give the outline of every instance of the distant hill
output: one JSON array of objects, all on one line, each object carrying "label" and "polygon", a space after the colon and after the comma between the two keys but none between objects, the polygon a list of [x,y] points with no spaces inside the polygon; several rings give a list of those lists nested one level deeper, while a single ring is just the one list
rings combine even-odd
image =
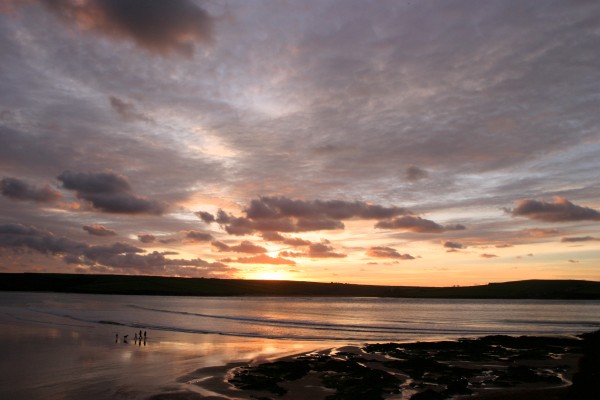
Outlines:
[{"label": "distant hill", "polygon": [[150,276],[62,274],[14,273],[0,274],[0,291],[11,291],[54,292],[102,294],[147,295],[199,296],[323,296],[376,297],[431,298],[505,299],[600,299],[600,282],[577,280],[529,280],[499,283],[491,283],[487,285],[456,287],[425,287],[361,285],[337,283],[330,283],[228,279],[182,278]]}]

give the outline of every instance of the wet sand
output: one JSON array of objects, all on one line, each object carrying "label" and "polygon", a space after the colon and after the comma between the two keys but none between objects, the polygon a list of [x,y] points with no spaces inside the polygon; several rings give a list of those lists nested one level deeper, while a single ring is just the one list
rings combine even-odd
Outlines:
[{"label": "wet sand", "polygon": [[[5,317],[0,319],[0,399],[25,400],[111,399],[144,400],[156,395],[167,394],[178,399],[173,393],[183,393],[184,398],[191,396],[203,398],[211,393],[201,387],[182,382],[181,377],[198,368],[212,368],[234,362],[253,360],[264,362],[290,354],[311,350],[318,346],[314,341],[309,343],[233,337],[220,335],[201,335],[167,331],[148,331],[146,343],[132,340],[139,329],[82,323],[76,326],[50,326],[40,322],[17,321]],[[129,336],[126,344],[122,338],[125,334]],[[119,339],[114,339],[118,331]]]},{"label": "wet sand", "polygon": [[361,346],[348,346],[290,356],[266,363],[234,363],[210,369],[201,369],[181,377],[179,381],[203,390],[202,397],[180,392],[160,395],[152,399],[204,398],[219,399],[279,399],[283,400],[356,399],[434,400],[439,399],[515,399],[542,400],[585,399],[589,388],[578,394],[574,394],[572,383],[585,350],[581,338],[575,337],[486,336],[481,338],[454,341],[372,344]]}]

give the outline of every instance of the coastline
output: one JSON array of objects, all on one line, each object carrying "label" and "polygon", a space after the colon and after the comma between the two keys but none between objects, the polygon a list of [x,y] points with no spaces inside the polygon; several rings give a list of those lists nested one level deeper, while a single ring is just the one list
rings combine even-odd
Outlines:
[{"label": "coastline", "polygon": [[515,399],[542,400],[585,399],[586,389],[576,397],[571,396],[585,380],[586,371],[582,371],[581,364],[592,347],[597,350],[600,339],[600,330],[575,337],[555,336],[509,336],[497,335],[449,341],[370,344],[362,346],[344,346],[283,357],[270,362],[258,363],[254,361],[231,363],[220,367],[202,368],[179,378],[178,382],[185,383],[189,391],[166,392],[152,396],[150,400],[185,399],[277,399],[286,400],[313,399],[381,399],[404,400],[479,399]]}]

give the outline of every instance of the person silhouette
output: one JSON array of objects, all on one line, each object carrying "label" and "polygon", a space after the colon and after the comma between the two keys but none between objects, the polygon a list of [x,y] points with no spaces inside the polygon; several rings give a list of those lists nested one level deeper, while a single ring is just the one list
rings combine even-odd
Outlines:
[{"label": "person silhouette", "polygon": [[128,335],[124,335],[123,338],[123,343],[129,343],[127,342],[128,336]]},{"label": "person silhouette", "polygon": [[119,336],[117,332],[115,338],[115,343],[118,343]]}]

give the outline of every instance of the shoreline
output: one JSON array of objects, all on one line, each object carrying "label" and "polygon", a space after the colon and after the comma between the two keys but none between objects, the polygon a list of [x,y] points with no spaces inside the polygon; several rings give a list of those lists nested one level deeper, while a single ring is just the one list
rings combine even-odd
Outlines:
[{"label": "shoreline", "polygon": [[589,354],[589,347],[597,348],[600,341],[600,330],[575,336],[515,336],[495,335],[476,338],[427,342],[388,343],[342,346],[291,355],[264,362],[251,361],[231,363],[217,367],[201,368],[179,378],[178,383],[185,384],[185,388],[150,396],[149,400],[242,399],[275,399],[288,400],[313,399],[388,399],[393,400],[492,399],[564,400],[583,382],[581,363]]}]

